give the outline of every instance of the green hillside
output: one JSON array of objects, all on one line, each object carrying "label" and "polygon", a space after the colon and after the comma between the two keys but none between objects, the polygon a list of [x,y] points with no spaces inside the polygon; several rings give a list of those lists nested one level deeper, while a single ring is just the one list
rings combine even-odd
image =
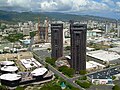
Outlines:
[{"label": "green hillside", "polygon": [[35,14],[37,13],[27,12],[20,12],[22,13],[16,12],[10,12],[4,11],[0,11],[0,19],[1,21],[10,22],[17,22],[21,21],[22,22],[31,20],[32,21],[37,21],[39,16],[41,20],[44,20],[46,17],[47,16],[39,13]]},{"label": "green hillside", "polygon": [[3,22],[15,22],[13,23],[17,22],[22,21],[20,22],[31,21],[29,20],[33,21],[37,21],[38,19],[38,17],[40,17],[40,21],[46,20],[44,19],[47,17],[51,20],[61,20],[66,21],[73,20],[77,21],[84,20],[90,20],[105,21],[109,21],[113,22],[116,20],[114,19],[107,18],[95,16],[83,15],[66,14],[62,13],[50,12],[39,13],[31,12],[19,12],[5,11],[1,11],[0,9],[0,21]]}]

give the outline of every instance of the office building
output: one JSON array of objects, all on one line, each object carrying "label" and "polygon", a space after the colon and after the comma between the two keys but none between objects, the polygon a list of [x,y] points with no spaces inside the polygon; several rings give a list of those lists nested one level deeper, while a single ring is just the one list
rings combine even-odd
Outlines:
[{"label": "office building", "polygon": [[55,23],[56,24],[51,24],[51,42],[52,52],[51,57],[56,58],[56,59],[62,56],[63,56],[63,24],[59,24]]},{"label": "office building", "polygon": [[85,24],[71,24],[70,27],[71,41],[71,63],[70,61],[71,67],[75,69],[76,73],[80,71],[81,70],[86,70],[86,39],[87,25]]}]

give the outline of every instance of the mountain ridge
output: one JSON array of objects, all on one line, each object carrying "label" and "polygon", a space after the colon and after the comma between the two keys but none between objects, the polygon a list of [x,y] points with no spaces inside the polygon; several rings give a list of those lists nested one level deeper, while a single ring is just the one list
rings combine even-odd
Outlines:
[{"label": "mountain ridge", "polygon": [[116,21],[115,19],[103,17],[98,16],[84,15],[80,15],[70,14],[55,12],[20,12],[10,11],[6,11],[0,10],[0,21],[15,22],[20,22],[31,21],[35,21],[37,22],[39,16],[41,21],[45,20],[46,16],[47,17],[51,20],[59,20],[66,21],[73,20],[77,21],[84,20],[82,21],[86,20],[90,20],[101,21],[105,21],[103,22],[108,21],[112,22]]}]

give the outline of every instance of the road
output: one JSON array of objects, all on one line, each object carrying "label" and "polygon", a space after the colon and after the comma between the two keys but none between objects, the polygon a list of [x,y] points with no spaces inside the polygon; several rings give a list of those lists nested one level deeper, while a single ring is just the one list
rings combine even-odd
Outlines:
[{"label": "road", "polygon": [[28,51],[32,51],[32,46],[34,41],[34,37],[32,37],[30,43],[30,45],[28,47]]},{"label": "road", "polygon": [[40,56],[39,56],[34,52],[33,53],[35,57],[39,59],[40,63],[46,65],[44,64],[48,64],[48,69],[49,69],[55,74],[62,78],[67,82],[74,86],[75,87],[80,89],[81,90],[87,90],[83,88],[78,85],[79,84],[74,83],[71,79],[67,77],[56,69],[52,66],[45,62],[44,58],[45,59],[45,57],[48,55],[44,55],[46,56],[43,58],[40,57],[41,56],[44,57],[42,55],[43,54],[46,52],[42,52],[44,51],[41,52],[43,53],[41,54],[40,53],[41,51],[38,52],[37,50],[38,55],[39,53],[40,55]]}]

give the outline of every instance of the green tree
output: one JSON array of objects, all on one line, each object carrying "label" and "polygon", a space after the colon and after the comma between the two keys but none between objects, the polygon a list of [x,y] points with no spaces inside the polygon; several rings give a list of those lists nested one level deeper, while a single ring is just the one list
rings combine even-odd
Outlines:
[{"label": "green tree", "polygon": [[55,66],[55,63],[56,59],[54,58],[47,57],[46,56],[45,61],[53,66]]},{"label": "green tree", "polygon": [[72,68],[70,68],[66,66],[62,66],[57,69],[62,72],[64,74],[70,77],[74,77],[73,76],[75,72],[76,71]]},{"label": "green tree", "polygon": [[86,73],[86,70],[80,70],[80,74],[83,75],[87,74]]},{"label": "green tree", "polygon": [[7,90],[6,86],[2,85],[0,85],[0,90]]},{"label": "green tree", "polygon": [[52,84],[48,85],[50,84],[46,84],[41,88],[39,89],[42,90],[61,90],[61,87],[57,85],[50,85]]},{"label": "green tree", "polygon": [[114,76],[112,76],[112,80],[116,79],[116,77]]},{"label": "green tree", "polygon": [[23,34],[20,33],[16,34],[11,34],[7,37],[4,38],[11,42],[15,42],[20,40],[18,39],[23,39]]},{"label": "green tree", "polygon": [[18,86],[15,90],[25,90],[25,88],[23,87]]},{"label": "green tree", "polygon": [[67,83],[66,84],[67,88],[64,90],[79,90],[79,89],[72,86],[71,84]]},{"label": "green tree", "polygon": [[81,78],[80,76],[80,80],[87,80],[87,76],[82,76]]},{"label": "green tree", "polygon": [[30,37],[34,37],[36,34],[36,32],[34,31],[32,32],[30,32]]},{"label": "green tree", "polygon": [[71,47],[70,46],[66,46],[65,49],[66,50],[70,50]]},{"label": "green tree", "polygon": [[85,82],[81,82],[78,80],[76,80],[76,83],[82,87],[85,88],[90,88],[90,87],[92,84],[91,83],[87,81]]},{"label": "green tree", "polygon": [[114,85],[116,86],[113,86],[112,90],[120,90],[120,87],[118,85]]}]

